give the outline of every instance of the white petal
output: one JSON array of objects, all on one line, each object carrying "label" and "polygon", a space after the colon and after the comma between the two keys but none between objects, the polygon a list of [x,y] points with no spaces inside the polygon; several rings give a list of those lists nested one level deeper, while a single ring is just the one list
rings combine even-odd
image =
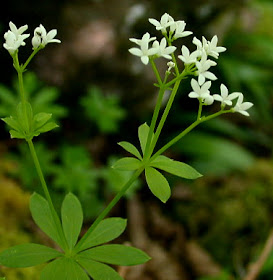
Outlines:
[{"label": "white petal", "polygon": [[220,88],[222,97],[225,98],[228,96],[228,91],[227,87],[223,84],[221,84]]},{"label": "white petal", "polygon": [[136,48],[130,48],[129,51],[131,54],[138,56],[142,56],[143,54],[143,53],[140,49]]},{"label": "white petal", "polygon": [[149,63],[149,59],[148,56],[141,56],[141,60],[143,63],[143,64],[147,65]]},{"label": "white petal", "polygon": [[191,85],[194,92],[200,92],[200,87],[198,83],[195,79],[191,79]]}]

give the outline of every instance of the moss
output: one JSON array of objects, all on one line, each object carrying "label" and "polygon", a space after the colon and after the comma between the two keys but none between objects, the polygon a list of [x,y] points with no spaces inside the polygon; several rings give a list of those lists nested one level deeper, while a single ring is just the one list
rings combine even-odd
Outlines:
[{"label": "moss", "polygon": [[[25,192],[12,180],[5,177],[0,173],[0,224],[1,224],[0,231],[0,251],[15,245],[29,242],[33,242],[34,237],[29,228],[30,220],[30,214],[28,206],[29,202],[30,194]],[[4,267],[0,266],[0,277],[5,275],[7,280],[38,280],[41,267],[21,268],[17,269]],[[2,163],[0,167],[4,167]]]}]

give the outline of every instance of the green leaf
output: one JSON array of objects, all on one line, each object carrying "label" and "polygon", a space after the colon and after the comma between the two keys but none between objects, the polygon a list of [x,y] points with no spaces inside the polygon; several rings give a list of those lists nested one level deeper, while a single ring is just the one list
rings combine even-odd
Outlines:
[{"label": "green leaf", "polygon": [[80,203],[76,196],[71,193],[67,194],[63,202],[61,211],[62,219],[62,224],[64,232],[64,234],[68,243],[70,249],[72,249],[75,245],[78,239],[81,229],[83,220],[83,216],[81,204]]},{"label": "green leaf", "polygon": [[72,259],[63,257],[52,262],[45,266],[46,267],[42,270],[40,280],[89,280],[88,276],[81,267],[81,266]]},{"label": "green leaf", "polygon": [[127,223],[126,219],[118,218],[109,218],[102,220],[88,237],[79,249],[78,251],[93,247],[113,240],[122,234],[126,227]]},{"label": "green leaf", "polygon": [[41,229],[44,232],[58,244],[63,248],[64,248],[64,241],[60,237],[53,218],[47,201],[40,195],[36,193],[35,193],[31,196],[30,201],[30,210],[33,218],[35,222]]},{"label": "green leaf", "polygon": [[2,119],[3,121],[12,128],[17,131],[22,132],[20,125],[17,120],[18,119],[13,118],[15,117],[9,116],[11,117],[3,118]]},{"label": "green leaf", "polygon": [[25,139],[25,135],[22,133],[14,130],[10,130],[9,132],[11,136],[11,138]]},{"label": "green leaf", "polygon": [[105,245],[99,246],[82,252],[78,255],[85,258],[90,259],[101,262],[116,265],[129,266],[141,264],[146,262],[151,259],[147,254],[140,250],[136,248],[123,245],[115,244],[111,244],[109,245]]},{"label": "green leaf", "polygon": [[[148,123],[145,123],[140,126],[139,125],[138,131],[138,135],[141,147],[142,152],[144,155],[147,140],[150,128],[149,127],[147,124]],[[152,141],[153,137],[152,137],[151,141]],[[154,134],[152,135],[154,136]]]},{"label": "green leaf", "polygon": [[86,270],[92,278],[94,280],[124,280],[115,270],[107,265],[97,262],[88,259],[82,258],[84,257],[77,256],[77,260],[80,265],[86,269]]},{"label": "green leaf", "polygon": [[17,107],[17,111],[16,109],[17,114],[17,118],[20,123],[21,126],[26,133],[30,131],[29,130],[32,124],[33,116],[32,108],[30,104],[31,103],[26,102],[24,105],[22,102],[20,102]]},{"label": "green leaf", "polygon": [[124,141],[117,143],[128,152],[132,154],[141,160],[142,160],[142,158],[137,148],[132,144],[128,142]]},{"label": "green leaf", "polygon": [[53,129],[58,127],[58,125],[57,124],[53,122],[48,122],[50,123],[47,123],[41,127],[36,130],[35,132],[38,133],[42,133],[47,132]]},{"label": "green leaf", "polygon": [[29,267],[37,265],[46,262],[62,255],[61,253],[51,248],[39,244],[27,243],[28,244],[23,244],[11,247],[4,251],[0,255],[0,264],[4,266],[13,268],[20,267]]},{"label": "green leaf", "polygon": [[36,114],[33,119],[34,119],[34,130],[36,130],[46,124],[46,123],[52,116],[52,114],[48,114],[48,113],[41,112],[41,113]]},{"label": "green leaf", "polygon": [[165,177],[159,172],[155,169],[151,167],[147,167],[146,169],[145,167],[145,174],[147,183],[149,187],[153,194],[163,202],[165,203],[169,198],[171,194],[171,192],[169,184]]},{"label": "green leaf", "polygon": [[114,169],[129,171],[137,170],[138,169],[142,166],[142,162],[139,160],[135,158],[131,157],[125,157],[123,158],[118,160],[113,166]]},{"label": "green leaf", "polygon": [[190,179],[195,179],[200,177],[203,176],[192,167],[182,162],[176,161],[164,156],[160,155],[154,160],[149,164],[153,167],[154,167],[158,168],[172,174],[183,178]]}]

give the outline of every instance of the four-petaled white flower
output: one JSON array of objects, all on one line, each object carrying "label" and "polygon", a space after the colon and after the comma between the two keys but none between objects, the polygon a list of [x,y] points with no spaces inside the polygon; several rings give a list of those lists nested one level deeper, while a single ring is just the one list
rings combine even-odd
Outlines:
[{"label": "four-petaled white flower", "polygon": [[32,40],[33,49],[37,49],[39,47],[44,47],[49,43],[59,43],[62,42],[58,39],[54,39],[57,33],[57,29],[53,29],[47,33],[47,32],[43,25],[41,24],[40,23],[39,27],[35,28],[34,33]]},{"label": "four-petaled white flower", "polygon": [[183,61],[185,65],[188,64],[196,63],[197,61],[197,57],[201,55],[201,51],[197,50],[193,52],[192,51],[191,55],[189,49],[185,46],[183,45],[181,49],[182,55],[179,55],[178,58]]},{"label": "four-petaled white flower", "polygon": [[174,39],[176,39],[188,36],[192,34],[192,32],[190,31],[185,31],[186,24],[185,21],[175,21],[171,24],[170,29],[170,31],[173,32],[175,32],[173,36]]},{"label": "four-petaled white flower", "polygon": [[194,79],[191,80],[191,85],[193,90],[194,91],[190,92],[188,96],[191,98],[196,98],[202,101],[206,100],[204,99],[212,100],[211,105],[213,101],[213,97],[210,94],[209,88],[211,87],[211,81],[208,81],[204,83],[204,84],[200,86],[198,82]]},{"label": "four-petaled white flower", "polygon": [[228,95],[228,90],[226,86],[223,84],[222,83],[220,87],[221,95],[217,94],[214,94],[213,97],[215,98],[213,99],[221,102],[221,106],[224,107],[225,107],[225,105],[231,106],[232,104],[232,100],[238,97],[238,96],[242,93],[236,92],[229,94]]},{"label": "four-petaled white flower", "polygon": [[197,50],[204,51],[209,56],[211,56],[217,59],[218,59],[219,55],[220,52],[224,52],[226,49],[225,47],[217,46],[218,40],[218,38],[216,34],[212,39],[213,40],[209,41],[203,36],[202,37],[202,42],[198,39],[195,37],[194,37],[192,42],[197,46]]},{"label": "four-petaled white flower", "polygon": [[214,74],[208,71],[208,70],[211,66],[215,66],[217,63],[211,60],[207,59],[207,56],[205,52],[204,53],[203,51],[202,56],[200,61],[196,61],[196,66],[198,70],[197,73],[198,77],[198,81],[201,86],[204,82],[205,82],[206,78],[212,80],[216,80],[217,78]]},{"label": "four-petaled white flower", "polygon": [[164,34],[166,34],[167,30],[166,29],[171,26],[174,22],[174,20],[168,13],[164,13],[161,17],[160,22],[158,20],[151,18],[149,18],[149,22],[155,26],[156,28],[156,30],[162,30],[160,31]]},{"label": "four-petaled white flower", "polygon": [[249,113],[245,110],[247,110],[253,106],[253,103],[249,102],[243,102],[243,97],[244,97],[242,93],[239,93],[238,99],[236,104],[232,110],[233,112],[237,112],[243,114],[241,115],[249,116]]},{"label": "four-petaled white flower", "polygon": [[149,44],[150,42],[155,40],[157,38],[155,37],[150,37],[150,33],[146,32],[141,39],[130,38],[129,40],[135,43],[140,46],[140,50],[139,48],[130,48],[129,51],[132,54],[140,57],[143,64],[147,65],[149,61],[149,56],[155,55],[157,53],[157,49],[153,48],[149,48]]},{"label": "four-petaled white flower", "polygon": [[212,40],[207,42],[208,46],[206,52],[207,50],[207,55],[211,56],[217,59],[218,59],[220,51],[221,52],[227,51],[225,47],[217,46],[218,40],[218,38],[216,34],[215,36],[213,36]]},{"label": "four-petaled white flower", "polygon": [[167,48],[167,43],[166,38],[162,38],[161,42],[159,43],[158,41],[154,41],[152,46],[156,51],[156,55],[160,57],[163,57],[167,59],[172,59],[171,55],[170,54],[174,52],[176,49],[176,47],[174,46],[168,46]]},{"label": "four-petaled white flower", "polygon": [[27,30],[28,26],[26,25],[25,25],[19,28],[15,27],[17,26],[11,22],[9,22],[10,31],[9,29],[4,35],[4,37],[6,41],[3,45],[9,52],[11,54],[12,54],[21,46],[25,46],[25,44],[24,40],[30,36],[30,34],[22,34]]}]

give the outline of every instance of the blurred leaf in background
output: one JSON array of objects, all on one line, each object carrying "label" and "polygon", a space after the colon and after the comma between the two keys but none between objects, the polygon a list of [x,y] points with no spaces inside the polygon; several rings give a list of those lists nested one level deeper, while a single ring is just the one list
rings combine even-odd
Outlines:
[{"label": "blurred leaf in background", "polygon": [[254,164],[254,158],[252,154],[243,147],[237,144],[222,137],[220,137],[210,133],[197,131],[198,132],[192,132],[186,136],[180,143],[176,144],[174,149],[184,155],[189,157],[193,159],[192,165],[203,174],[207,175],[212,174],[216,176],[224,175],[233,171],[245,170]]},{"label": "blurred leaf in background", "polygon": [[99,88],[94,86],[89,88],[86,96],[82,97],[81,101],[81,105],[83,106],[86,115],[92,122],[96,123],[97,126],[102,133],[110,133],[117,132],[119,128],[119,122],[124,119],[126,115],[126,111],[120,106],[120,99],[117,95],[113,95],[113,94],[105,96]]},{"label": "blurred leaf in background", "polygon": [[[60,94],[59,90],[55,87],[45,86],[40,82],[34,73],[30,72],[26,72],[24,79],[25,92],[28,100],[31,102],[34,114],[41,112],[49,113],[52,114],[52,119],[56,121],[57,120],[66,116],[67,114],[67,109],[64,107],[58,104],[57,100]],[[13,83],[13,88],[11,89],[4,85],[0,84],[0,117],[6,117],[12,115],[18,104],[20,100],[18,86],[16,78]]]},{"label": "blurred leaf in background", "polygon": [[[114,193],[118,193],[125,184],[130,178],[133,173],[132,171],[122,171],[112,168],[113,164],[118,160],[115,156],[110,156],[107,163],[107,167],[103,168],[99,171],[101,175],[101,176],[105,181],[106,187]],[[132,197],[135,193],[141,186],[141,184],[140,180],[136,180],[129,189],[126,193],[125,196],[128,198]]]},{"label": "blurred leaf in background", "polygon": [[99,185],[97,181],[98,177],[98,173],[94,166],[90,156],[87,150],[82,146],[74,146],[64,145],[60,152],[60,163],[55,167],[54,172],[53,186],[57,189],[61,189],[65,193],[72,192],[78,196],[83,205],[84,211],[88,218],[95,216],[101,208],[103,204],[99,197]]}]

